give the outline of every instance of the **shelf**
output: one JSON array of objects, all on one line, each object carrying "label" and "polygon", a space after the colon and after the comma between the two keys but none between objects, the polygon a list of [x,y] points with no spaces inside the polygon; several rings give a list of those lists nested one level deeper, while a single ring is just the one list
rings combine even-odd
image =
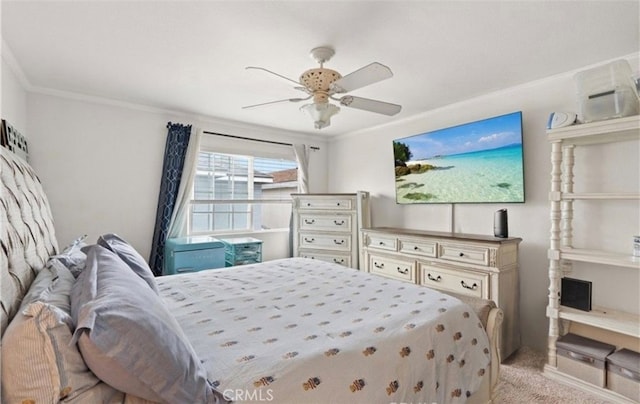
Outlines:
[{"label": "shelf", "polygon": [[559,307],[559,318],[572,321],[599,328],[638,338],[640,338],[640,315],[608,309],[601,307],[594,307],[589,312],[562,306]]},{"label": "shelf", "polygon": [[556,142],[560,141],[564,144],[586,145],[591,144],[616,142],[632,140],[640,140],[640,116],[637,115],[628,117],[601,121],[584,124],[579,124],[563,128],[551,130],[547,130],[548,139],[552,142]]},{"label": "shelf", "polygon": [[616,253],[604,251],[587,249],[565,248],[560,248],[560,259],[599,264],[631,268],[640,270],[640,257],[635,257],[629,254]]},{"label": "shelf", "polygon": [[640,194],[636,193],[618,193],[614,192],[610,193],[603,192],[601,193],[560,193],[560,199],[563,200],[640,200]]},{"label": "shelf", "polygon": [[638,403],[630,399],[608,389],[599,387],[582,380],[561,372],[554,366],[547,364],[544,367],[543,372],[544,376],[573,388],[587,392],[609,402],[620,404],[636,404]]}]

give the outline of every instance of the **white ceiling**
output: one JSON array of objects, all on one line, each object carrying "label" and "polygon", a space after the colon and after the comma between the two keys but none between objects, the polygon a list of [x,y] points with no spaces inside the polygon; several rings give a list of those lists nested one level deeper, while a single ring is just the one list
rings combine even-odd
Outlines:
[{"label": "white ceiling", "polygon": [[[1,1],[3,52],[21,68],[29,90],[70,92],[301,132],[337,135],[391,122],[476,96],[640,51],[639,1],[243,1]],[[343,107],[327,129],[315,130],[310,118],[298,109],[303,104],[283,103],[248,110],[241,106],[300,96],[291,83],[260,71],[245,70],[245,66],[260,66],[297,80],[302,71],[318,66],[308,53],[316,46],[332,46],[337,54],[324,66],[346,74],[375,61],[391,67],[393,78],[353,91],[353,95],[400,104],[404,107],[398,115],[391,117]]]}]

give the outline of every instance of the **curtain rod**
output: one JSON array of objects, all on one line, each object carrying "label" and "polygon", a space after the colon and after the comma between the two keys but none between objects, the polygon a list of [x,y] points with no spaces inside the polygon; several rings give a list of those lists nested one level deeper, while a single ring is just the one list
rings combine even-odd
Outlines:
[{"label": "curtain rod", "polygon": [[[293,146],[293,144],[289,143],[280,142],[260,139],[257,139],[245,137],[233,135],[217,133],[215,132],[203,131],[204,134],[220,136],[238,139],[245,140],[274,144],[288,146]],[[308,146],[313,150],[320,150],[320,148],[316,146]]]}]

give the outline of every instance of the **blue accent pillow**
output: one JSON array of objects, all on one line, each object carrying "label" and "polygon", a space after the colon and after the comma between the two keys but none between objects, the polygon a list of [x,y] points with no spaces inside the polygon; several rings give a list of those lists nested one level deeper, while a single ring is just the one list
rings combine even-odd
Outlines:
[{"label": "blue accent pillow", "polygon": [[71,295],[72,316],[76,324],[74,337],[89,368],[102,380],[121,391],[152,401],[175,403],[202,403],[217,402],[221,396],[213,389],[208,381],[206,372],[181,328],[160,297],[146,285],[143,279],[127,268],[127,264],[115,253],[99,245],[95,245],[88,249],[86,265],[73,287]]}]

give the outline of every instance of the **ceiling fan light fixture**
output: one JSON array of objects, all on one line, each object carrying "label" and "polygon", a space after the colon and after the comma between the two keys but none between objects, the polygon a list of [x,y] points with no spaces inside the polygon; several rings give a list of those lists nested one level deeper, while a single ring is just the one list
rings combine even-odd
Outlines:
[{"label": "ceiling fan light fixture", "polygon": [[313,103],[311,104],[306,104],[299,109],[306,112],[313,119],[315,128],[320,129],[324,128],[330,125],[330,118],[340,111],[340,108],[332,104],[328,103]]},{"label": "ceiling fan light fixture", "polygon": [[319,63],[320,67],[306,70],[300,76],[298,81],[289,78],[261,67],[247,67],[247,69],[261,70],[296,84],[294,90],[306,92],[307,98],[290,98],[251,105],[242,108],[250,108],[283,102],[300,102],[313,98],[313,103],[304,105],[299,109],[304,111],[313,119],[315,128],[320,129],[330,126],[331,117],[340,112],[340,107],[330,104],[329,100],[336,101],[339,105],[353,109],[357,109],[389,116],[393,116],[400,112],[402,107],[396,104],[349,95],[345,95],[339,98],[333,95],[347,93],[394,76],[389,68],[377,62],[372,63],[344,76],[335,70],[324,68],[324,63],[331,59],[335,52],[331,47],[318,47],[311,50],[311,57]]}]

